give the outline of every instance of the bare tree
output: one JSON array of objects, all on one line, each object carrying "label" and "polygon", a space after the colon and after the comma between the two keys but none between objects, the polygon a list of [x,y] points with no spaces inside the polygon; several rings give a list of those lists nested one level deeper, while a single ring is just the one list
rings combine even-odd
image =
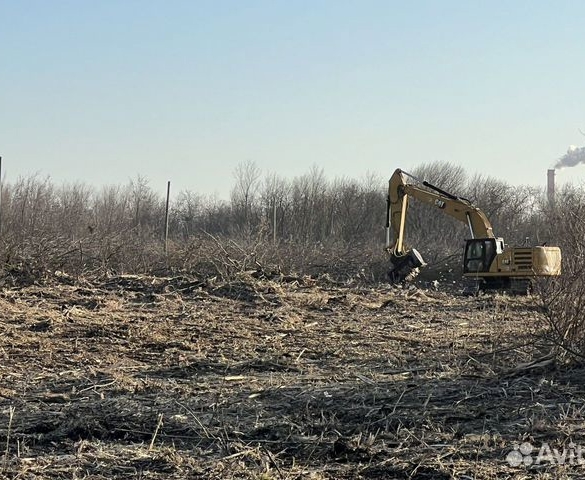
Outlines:
[{"label": "bare tree", "polygon": [[249,232],[251,227],[253,209],[255,205],[256,197],[258,190],[261,173],[259,168],[254,161],[247,160],[237,166],[234,173],[235,181],[231,196],[234,211],[235,221],[239,227],[244,229]]},{"label": "bare tree", "polygon": [[559,277],[543,281],[540,286],[540,293],[543,304],[550,328],[546,340],[551,341],[556,347],[560,347],[560,353],[566,353],[582,361],[585,357],[585,319],[583,315],[585,306],[585,189],[568,186],[557,192],[555,206],[546,212],[547,217],[545,221],[555,235],[561,247],[563,256],[563,274]]},{"label": "bare tree", "polygon": [[260,196],[261,207],[265,217],[271,225],[274,220],[274,215],[276,215],[276,224],[277,232],[272,232],[282,238],[286,231],[289,220],[290,211],[289,210],[290,205],[289,200],[291,187],[289,182],[273,173],[265,177]]}]

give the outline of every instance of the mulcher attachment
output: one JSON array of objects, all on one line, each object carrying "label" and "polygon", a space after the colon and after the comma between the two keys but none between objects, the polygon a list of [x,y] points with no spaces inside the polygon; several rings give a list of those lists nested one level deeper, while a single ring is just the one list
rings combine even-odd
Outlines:
[{"label": "mulcher attachment", "polygon": [[419,268],[425,266],[426,264],[419,252],[415,249],[413,249],[402,255],[391,254],[390,261],[390,268],[388,273],[389,279],[391,283],[399,283],[413,280],[420,272]]}]

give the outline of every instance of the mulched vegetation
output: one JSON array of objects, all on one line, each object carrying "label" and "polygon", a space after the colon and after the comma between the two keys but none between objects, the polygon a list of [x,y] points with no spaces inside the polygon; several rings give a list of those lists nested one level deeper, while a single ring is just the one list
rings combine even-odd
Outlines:
[{"label": "mulched vegetation", "polygon": [[541,339],[546,326],[536,298],[493,295],[466,297],[430,290],[345,285],[324,279],[286,277],[265,279],[241,272],[232,282],[184,277],[119,276],[92,280],[65,281],[59,276],[52,284],[9,288],[0,292],[0,471],[5,478],[104,479],[114,478],[319,479],[577,478],[583,467],[544,464],[513,468],[505,461],[514,444],[526,441],[560,447],[566,442],[585,443],[583,423],[585,377],[581,371],[556,364]]}]

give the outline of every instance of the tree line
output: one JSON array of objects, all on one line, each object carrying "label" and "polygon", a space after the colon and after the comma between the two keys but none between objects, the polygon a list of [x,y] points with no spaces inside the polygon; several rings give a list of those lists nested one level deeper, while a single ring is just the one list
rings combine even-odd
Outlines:
[{"label": "tree line", "polygon": [[[182,191],[170,202],[169,231],[173,247],[177,252],[206,238],[230,240],[244,248],[250,244],[267,243],[275,256],[278,251],[312,252],[338,249],[338,261],[359,266],[366,252],[377,261],[384,262],[383,246],[387,187],[387,178],[368,173],[359,179],[341,177],[329,178],[321,168],[315,166],[305,174],[292,178],[285,178],[273,173],[264,173],[252,162],[244,162],[235,169],[230,197],[223,199],[190,191]],[[85,250],[75,263],[75,268],[83,269],[85,264],[125,270],[149,268],[149,255],[158,258],[163,230],[165,197],[151,187],[146,179],[139,176],[123,185],[95,187],[84,184],[56,185],[51,179],[33,175],[3,184],[0,222],[5,264],[46,255],[46,250],[55,247]],[[545,243],[562,244],[550,220],[556,218],[541,189],[524,186],[513,186],[493,177],[467,174],[463,167],[443,162],[419,165],[411,173],[448,191],[469,199],[484,211],[493,224],[495,233],[512,245]],[[421,251],[427,261],[437,263],[453,255],[459,261],[468,227],[440,214],[437,210],[411,201],[407,226],[407,242]],[[564,202],[575,202],[580,188],[560,190],[554,210],[560,211]],[[66,255],[62,267],[66,270],[73,255]],[[131,255],[140,257],[140,262],[128,262]]]}]

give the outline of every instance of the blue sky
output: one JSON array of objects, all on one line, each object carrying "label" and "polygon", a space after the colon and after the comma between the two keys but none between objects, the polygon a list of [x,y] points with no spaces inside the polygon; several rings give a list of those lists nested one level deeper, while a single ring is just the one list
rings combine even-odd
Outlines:
[{"label": "blue sky", "polygon": [[[585,2],[570,1],[325,1],[134,1],[0,0],[0,148],[7,180],[38,171],[58,181],[80,181],[98,185],[124,182],[140,173],[163,191],[169,178],[175,191],[185,189],[227,197],[237,163],[252,159],[264,171],[290,176],[306,173],[312,165],[322,166],[328,176],[359,177],[371,171],[388,177],[397,166],[407,170],[418,164],[439,160],[463,165],[472,173],[490,174],[514,184],[545,185],[546,170],[572,145],[585,145],[585,129],[585,64],[583,60]],[[585,181],[584,165],[558,172],[558,181]]]}]

